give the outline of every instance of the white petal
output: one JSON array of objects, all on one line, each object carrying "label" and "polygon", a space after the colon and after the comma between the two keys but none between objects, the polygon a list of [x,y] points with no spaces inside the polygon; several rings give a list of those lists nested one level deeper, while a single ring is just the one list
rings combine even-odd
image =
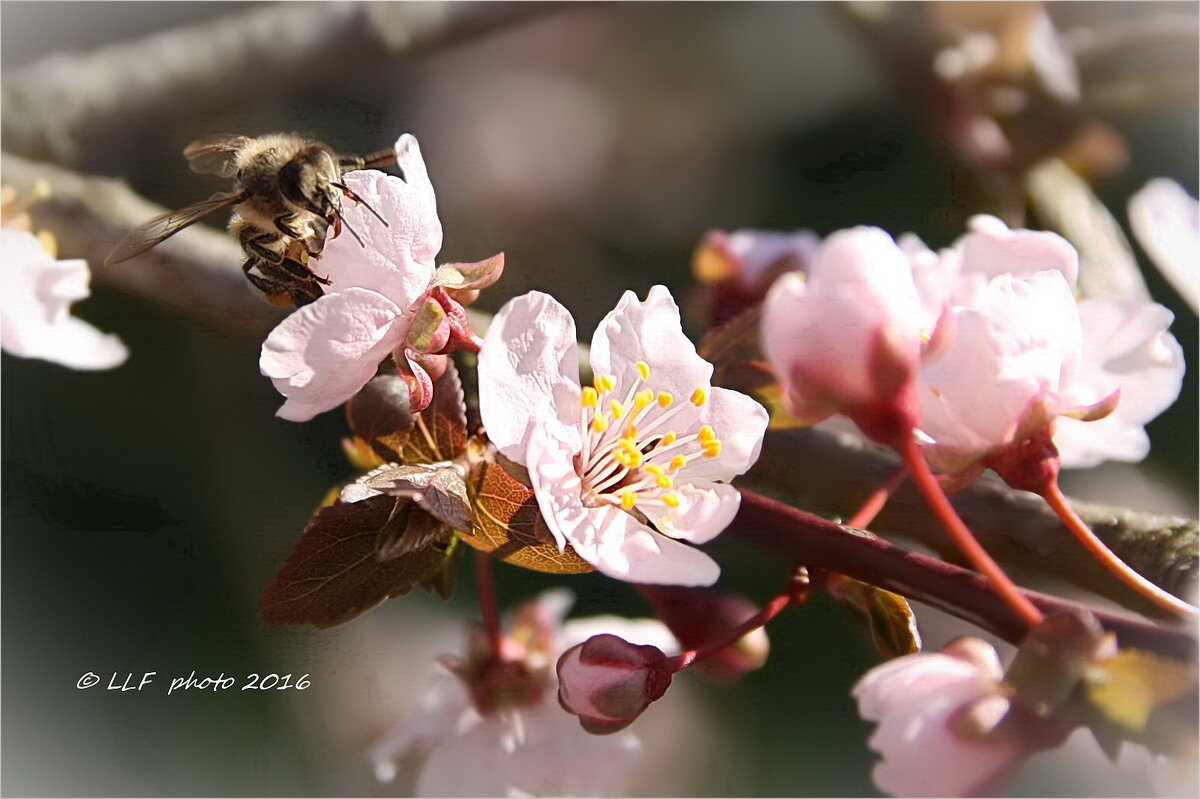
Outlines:
[{"label": "white petal", "polygon": [[730,481],[735,477],[744,473],[757,461],[769,419],[767,411],[755,400],[739,392],[715,386],[702,409],[697,423],[711,425],[722,445],[720,455],[714,458],[701,457],[690,462],[681,472],[682,478],[688,481]]},{"label": "white petal", "polygon": [[732,486],[722,483],[704,487],[685,485],[675,489],[681,500],[679,508],[670,509],[668,513],[671,523],[669,530],[672,537],[695,544],[702,544],[714,538],[728,527],[737,513],[740,503],[740,493]]},{"label": "white petal", "polygon": [[378,293],[364,289],[354,288],[340,293],[326,295],[294,312],[276,327],[263,344],[260,359],[260,370],[288,400],[276,414],[292,421],[305,421],[348,400],[374,376],[378,366],[403,339],[405,328],[399,307]]},{"label": "white petal", "polygon": [[[537,426],[558,423],[558,427],[574,429],[577,440],[581,408],[575,323],[568,310],[547,294],[532,292],[507,302],[490,323],[478,360],[480,414],[489,438],[506,457],[524,465],[532,430]],[[570,436],[564,429],[559,437]]]},{"label": "white petal", "polygon": [[[618,391],[632,384],[638,377],[636,362],[643,361],[650,366],[650,377],[646,384],[657,391],[668,391],[684,402],[697,387],[709,388],[713,367],[696,353],[695,345],[682,333],[679,310],[669,291],[664,286],[656,285],[650,289],[645,302],[639,301],[633,292],[625,292],[615,308],[601,322],[592,338],[591,363],[594,374],[614,375],[617,379]],[[688,423],[682,415],[677,417],[676,428],[685,427]]]},{"label": "white petal", "polygon": [[1139,243],[1166,277],[1195,312],[1200,306],[1200,203],[1175,181],[1159,178],[1150,181],[1130,199],[1128,209],[1130,224]]},{"label": "white petal", "polygon": [[5,352],[21,357],[38,358],[79,370],[108,369],[119,365],[127,359],[129,353],[117,336],[102,333],[87,323],[70,315],[70,304],[88,296],[90,275],[87,264],[84,260],[56,260],[42,248],[36,237],[26,231],[2,230],[0,236],[0,342]]},{"label": "white petal", "polygon": [[[346,228],[335,238],[327,239],[322,255],[309,263],[314,272],[330,279],[329,294],[355,287],[367,288],[384,295],[403,308],[407,308],[428,289],[434,273],[434,262],[442,241],[442,228],[437,216],[432,190],[422,164],[420,169],[413,168],[416,184],[376,170],[361,170],[345,174],[345,183],[364,203],[342,198],[343,227],[351,229],[362,239],[362,243]],[[367,207],[376,211],[389,223],[385,226]]]},{"label": "white petal", "polygon": [[710,557],[694,547],[678,542],[647,527],[624,511],[612,506],[590,509],[588,525],[576,532],[576,536],[586,536],[587,540],[577,543],[577,538],[571,539],[578,553],[606,575],[625,581],[639,583],[697,586],[713,585],[719,577],[719,566]]}]

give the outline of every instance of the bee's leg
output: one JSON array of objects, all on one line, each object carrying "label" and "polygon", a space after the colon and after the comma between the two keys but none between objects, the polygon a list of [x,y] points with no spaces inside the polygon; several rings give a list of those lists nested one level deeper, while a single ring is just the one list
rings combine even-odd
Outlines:
[{"label": "bee's leg", "polygon": [[283,260],[284,256],[283,252],[271,248],[271,245],[278,245],[281,240],[280,234],[269,231],[263,231],[247,224],[239,232],[239,242],[245,251],[254,258],[273,264],[278,264]]},{"label": "bee's leg", "polygon": [[[260,274],[264,269],[264,262],[252,257],[243,264],[243,271],[250,284],[264,295],[268,302],[275,305],[287,305],[289,299],[293,299],[291,289],[285,284]],[[259,273],[254,273],[256,268]]]},{"label": "bee's leg", "polygon": [[278,230],[285,236],[292,238],[297,238],[301,236],[302,232],[294,227],[292,223],[297,221],[296,214],[288,213],[275,218],[272,222]]}]

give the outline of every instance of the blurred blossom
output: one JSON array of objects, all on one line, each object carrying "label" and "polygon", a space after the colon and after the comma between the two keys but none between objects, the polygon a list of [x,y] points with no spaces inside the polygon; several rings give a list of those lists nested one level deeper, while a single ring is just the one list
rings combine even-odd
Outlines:
[{"label": "blurred blossom", "polygon": [[550,591],[519,608],[502,640],[500,659],[494,659],[476,635],[463,658],[442,658],[455,672],[439,671],[415,711],[374,746],[369,753],[380,781],[391,781],[397,774],[397,760],[411,753],[425,753],[416,778],[417,796],[488,796],[543,795],[612,796],[628,793],[642,747],[630,729],[604,737],[586,734],[574,717],[558,706],[554,662],[564,649],[602,630],[628,639],[677,648],[668,630],[651,620],[626,620],[611,616],[560,623],[572,600],[566,591]]},{"label": "blurred blossom", "polygon": [[990,735],[1010,710],[1009,690],[1002,682],[1003,672],[996,652],[989,644],[977,638],[960,638],[936,654],[918,653],[894,659],[872,669],[852,689],[861,717],[879,724],[869,740],[869,747],[883,756],[871,775],[881,791],[896,796],[968,796],[991,795],[1000,791],[1026,757],[1049,743],[1035,744],[1040,736],[1015,734]]},{"label": "blurred blossom", "polygon": [[579,555],[608,576],[634,582],[691,585],[712,585],[720,571],[714,560],[690,544],[704,544],[724,530],[737,511],[741,495],[728,483],[757,460],[768,415],[758,403],[743,394],[711,385],[713,366],[701,358],[682,332],[678,307],[665,287],[654,286],[643,303],[628,291],[597,328],[590,347],[595,386],[580,387],[576,327],[569,311],[548,295],[536,291],[507,302],[491,323],[479,359],[480,412],[490,440],[504,456],[526,467],[543,516],[561,549],[569,543]]},{"label": "blurred blossom", "polygon": [[0,235],[0,346],[6,352],[17,357],[41,359],[77,370],[98,370],[114,368],[125,362],[129,353],[117,336],[103,333],[69,313],[72,304],[89,296],[90,273],[86,261],[81,259],[57,260],[31,232],[2,227]]},{"label": "blurred blossom", "polygon": [[1162,273],[1195,312],[1200,308],[1200,203],[1175,181],[1159,177],[1150,181],[1130,198],[1128,209],[1130,224],[1139,243]]}]

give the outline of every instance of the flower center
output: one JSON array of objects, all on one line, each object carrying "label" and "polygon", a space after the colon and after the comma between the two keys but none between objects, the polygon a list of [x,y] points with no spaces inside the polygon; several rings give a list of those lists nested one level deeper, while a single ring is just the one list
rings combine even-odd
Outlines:
[{"label": "flower center", "polygon": [[597,375],[593,385],[583,389],[581,399],[581,426],[584,444],[576,467],[582,481],[584,503],[592,506],[611,504],[631,513],[636,508],[648,519],[660,522],[657,526],[670,525],[669,511],[680,507],[682,499],[676,489],[677,474],[691,461],[699,457],[715,458],[720,454],[722,445],[711,425],[701,425],[697,431],[680,434],[669,423],[690,404],[697,408],[705,405],[709,397],[708,387],[697,387],[686,400],[677,401],[670,392],[657,391],[648,384],[651,374],[649,364],[639,361],[636,365],[637,376],[621,398],[613,375]]}]

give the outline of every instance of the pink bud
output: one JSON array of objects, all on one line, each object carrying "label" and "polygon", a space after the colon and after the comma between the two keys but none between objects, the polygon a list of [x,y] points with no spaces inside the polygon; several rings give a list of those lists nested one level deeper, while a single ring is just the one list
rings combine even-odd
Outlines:
[{"label": "pink bud", "polygon": [[667,656],[658,647],[635,645],[611,634],[602,634],[590,638],[586,641],[567,650],[558,660],[559,700],[564,709],[579,716],[581,725],[587,732],[598,735],[614,733],[628,726],[654,701],[661,697],[670,685],[672,673]]}]

